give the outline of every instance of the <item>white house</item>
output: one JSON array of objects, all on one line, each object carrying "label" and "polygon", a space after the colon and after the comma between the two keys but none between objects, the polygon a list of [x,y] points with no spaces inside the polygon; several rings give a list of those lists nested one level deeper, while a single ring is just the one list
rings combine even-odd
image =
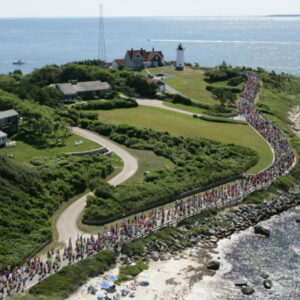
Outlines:
[{"label": "white house", "polygon": [[163,53],[160,51],[155,51],[154,47],[151,51],[146,51],[145,49],[141,48],[140,50],[136,50],[132,49],[127,51],[125,55],[125,59],[124,60],[120,59],[116,59],[112,64],[113,69],[114,68],[118,68],[119,65],[123,64],[128,68],[132,70],[135,70],[143,68],[163,66],[165,62]]},{"label": "white house", "polygon": [[7,134],[1,131],[0,132],[0,147],[5,145],[7,141]]},{"label": "white house", "polygon": [[184,70],[185,61],[185,57],[184,55],[185,49],[183,47],[181,43],[180,43],[177,49],[177,56],[176,65],[176,69],[180,71]]}]

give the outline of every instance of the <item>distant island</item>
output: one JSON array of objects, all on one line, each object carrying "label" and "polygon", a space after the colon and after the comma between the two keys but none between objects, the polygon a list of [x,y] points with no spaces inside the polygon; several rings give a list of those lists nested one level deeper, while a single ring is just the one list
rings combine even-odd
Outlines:
[{"label": "distant island", "polygon": [[266,17],[300,17],[300,14],[285,14],[279,15],[281,14],[277,15],[269,15]]}]

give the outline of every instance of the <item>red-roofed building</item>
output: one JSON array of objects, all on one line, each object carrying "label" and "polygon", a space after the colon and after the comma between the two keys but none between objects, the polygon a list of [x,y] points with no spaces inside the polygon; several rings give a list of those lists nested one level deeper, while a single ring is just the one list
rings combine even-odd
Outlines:
[{"label": "red-roofed building", "polygon": [[119,66],[125,65],[125,59],[117,59],[113,61],[112,64],[112,68],[117,69],[119,68]]},{"label": "red-roofed building", "polygon": [[124,60],[118,59],[113,62],[113,68],[118,68],[120,64],[121,65],[124,65],[130,69],[135,70],[143,68],[152,67],[156,67],[163,66],[164,64],[164,56],[162,52],[160,51],[155,51],[154,47],[151,51],[146,51],[146,50],[142,48],[143,49],[137,50],[131,49],[126,52],[125,58]]}]

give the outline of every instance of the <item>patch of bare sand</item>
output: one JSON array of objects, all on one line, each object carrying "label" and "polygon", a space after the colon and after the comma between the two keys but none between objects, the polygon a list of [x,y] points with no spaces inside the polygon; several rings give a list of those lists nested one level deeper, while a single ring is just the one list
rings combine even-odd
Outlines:
[{"label": "patch of bare sand", "polygon": [[[175,300],[184,299],[190,292],[194,284],[202,280],[203,276],[212,276],[216,273],[213,271],[209,271],[206,267],[207,263],[211,260],[211,256],[210,252],[212,249],[202,245],[186,250],[179,255],[173,257],[169,260],[156,262],[150,261],[149,265],[149,269],[144,271],[137,276],[136,280],[139,282],[143,281],[147,281],[151,284],[146,287],[139,286],[133,291],[134,295],[134,299],[151,300]],[[106,275],[118,275],[118,266],[114,269],[101,276],[91,279],[74,294],[68,299],[73,300],[89,300],[96,299],[96,295],[90,295],[87,290],[88,286],[92,285],[100,291],[99,284],[104,281]],[[129,281],[123,283],[117,287],[117,292],[127,287],[129,290],[133,282],[134,281]],[[126,297],[122,297],[122,299],[132,299],[128,296]],[[113,299],[113,293],[108,296]]]}]

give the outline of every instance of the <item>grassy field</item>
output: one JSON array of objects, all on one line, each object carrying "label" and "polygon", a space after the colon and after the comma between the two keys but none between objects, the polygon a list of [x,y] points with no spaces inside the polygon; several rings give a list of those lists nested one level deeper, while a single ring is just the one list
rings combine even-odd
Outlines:
[{"label": "grassy field", "polygon": [[[265,105],[271,109],[274,115],[268,115],[268,117],[280,125],[286,132],[290,132],[291,130],[289,126],[291,122],[288,117],[288,111],[291,111],[293,107],[300,104],[300,100],[299,95],[295,94],[276,93],[270,89],[263,87],[259,99],[259,104]],[[299,86],[300,84],[300,78],[299,80]]]},{"label": "grassy field", "polygon": [[209,84],[204,81],[204,71],[198,70],[186,69],[183,71],[177,71],[174,69],[170,69],[166,74],[175,76],[175,78],[169,79],[166,80],[166,83],[186,96],[192,99],[196,102],[199,102],[211,105],[218,104],[211,92],[207,91],[206,88]]},{"label": "grassy field", "polygon": [[162,103],[166,106],[175,108],[190,112],[197,114],[206,114],[206,110],[204,109],[192,106],[185,105],[181,104],[175,104],[171,102],[165,101]]},{"label": "grassy field", "polygon": [[[77,135],[73,134],[65,140],[65,146],[56,146],[53,141],[49,141],[48,145],[41,144],[29,137],[23,134],[19,134],[9,139],[17,142],[16,147],[10,148],[0,148],[0,154],[9,155],[14,155],[14,161],[21,163],[28,163],[34,157],[41,156],[45,156],[47,157],[55,155],[59,153],[79,152],[96,149],[101,147],[99,144],[95,143]],[[83,141],[83,144],[76,146],[75,147],[74,143],[79,141]]]},{"label": "grassy field", "polygon": [[259,171],[268,166],[272,161],[272,153],[268,145],[250,126],[246,125],[229,124],[221,123],[216,123],[195,119],[189,116],[174,112],[151,107],[140,106],[140,107],[129,109],[122,109],[110,111],[99,111],[99,119],[104,122],[116,124],[129,124],[149,128],[153,128],[154,130],[167,131],[174,135],[185,136],[190,136],[206,138],[226,143],[233,143],[249,147],[255,150],[259,153],[260,157],[259,163],[254,167],[249,170],[250,173]]},{"label": "grassy field", "polygon": [[126,148],[126,150],[138,159],[138,165],[139,163],[138,171],[127,181],[135,181],[133,182],[141,181],[143,180],[145,171],[146,172],[150,172],[150,173],[155,170],[165,168],[173,168],[174,164],[169,160],[163,157],[157,155],[151,151],[141,150],[137,150]]}]

